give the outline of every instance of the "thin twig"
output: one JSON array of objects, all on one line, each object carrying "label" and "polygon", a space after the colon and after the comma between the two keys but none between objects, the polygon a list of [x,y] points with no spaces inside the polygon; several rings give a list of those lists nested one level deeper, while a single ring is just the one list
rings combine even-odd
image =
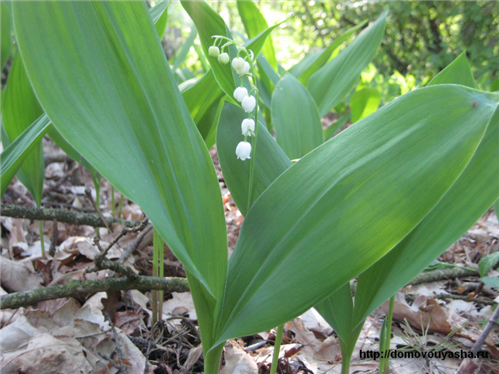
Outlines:
[{"label": "thin twig", "polygon": [[492,316],[489,320],[485,328],[478,339],[476,341],[471,350],[471,351],[475,356],[479,350],[480,350],[486,339],[494,327],[498,325],[499,315],[499,306],[495,311]]},{"label": "thin twig", "polygon": [[120,369],[124,371],[124,373],[128,373],[127,367],[124,364],[123,360],[123,356],[119,342],[119,340],[118,333],[110,316],[107,312],[104,312],[105,317],[107,318],[111,326],[113,333],[116,346],[116,349],[120,366]]},{"label": "thin twig", "polygon": [[[91,191],[91,189],[87,187],[86,189],[85,187],[85,194],[87,198],[88,198],[95,210],[100,217],[103,222],[104,222],[105,226],[111,234],[112,231],[106,220],[100,211],[100,210],[93,198]],[[98,234],[98,229],[97,232]]]}]

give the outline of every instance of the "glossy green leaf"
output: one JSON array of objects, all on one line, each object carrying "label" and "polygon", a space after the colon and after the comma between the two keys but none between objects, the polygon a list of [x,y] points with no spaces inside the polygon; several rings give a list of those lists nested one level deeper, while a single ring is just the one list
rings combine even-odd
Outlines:
[{"label": "glossy green leaf", "polygon": [[480,276],[482,277],[486,276],[489,271],[494,267],[496,266],[499,261],[499,252],[495,252],[493,253],[488,255],[482,258],[479,262]]},{"label": "glossy green leaf", "polygon": [[433,78],[428,85],[445,84],[450,83],[459,84],[470,87],[476,88],[476,84],[468,61],[466,57],[466,52],[463,52],[450,64]]},{"label": "glossy green leaf", "polygon": [[1,161],[1,174],[0,178],[1,182],[1,192],[0,196],[3,196],[16,173],[25,159],[37,145],[41,140],[48,130],[51,122],[45,114],[44,114],[33,123],[7,147],[5,148],[0,157]]},{"label": "glossy green leaf", "polygon": [[0,41],[0,53],[1,57],[0,66],[0,70],[4,71],[3,70],[10,56],[12,43],[11,40],[11,21],[10,12],[7,6],[4,2],[0,2],[0,15],[1,19],[0,26],[1,27],[0,34],[1,32]]},{"label": "glossy green leaf", "polygon": [[359,91],[354,92],[350,100],[350,107],[352,123],[354,123],[363,118],[367,116],[377,110],[381,101],[381,94],[377,89],[368,87],[363,89]]},{"label": "glossy green leaf", "polygon": [[[267,21],[260,11],[255,3],[251,0],[238,0],[237,3],[238,11],[249,39],[256,37],[260,33],[269,28]],[[277,70],[277,61],[275,56],[275,52],[271,36],[268,36],[261,51],[270,65],[275,70]]]},{"label": "glossy green leaf", "polygon": [[[389,298],[399,289],[408,283],[430,263],[450,246],[478,220],[499,196],[499,149],[496,144],[499,136],[499,112],[497,109],[476,152],[469,164],[456,182],[438,204],[412,232],[381,260],[376,263],[368,270],[359,276],[356,297],[356,320],[360,322],[376,308]],[[473,108],[472,103],[467,104],[476,112],[489,111],[491,106],[477,100],[477,106]]]},{"label": "glossy green leaf", "polygon": [[27,72],[40,103],[62,136],[105,177],[126,196],[140,205],[170,248],[182,262],[197,287],[193,292],[206,350],[210,347],[214,314],[225,284],[227,249],[225,223],[219,187],[211,158],[182,98],[172,74],[144,2],[129,1],[103,2],[19,2],[14,4],[14,17],[17,37]]},{"label": "glossy green leaf", "polygon": [[359,29],[364,26],[367,22],[367,20],[349,29],[344,33],[338,37],[325,49],[320,53],[316,55],[311,59],[297,69],[295,76],[299,78],[299,81],[306,86],[311,76],[321,68],[330,58],[332,53],[354,33]]},{"label": "glossy green leaf", "polygon": [[290,159],[299,159],[324,142],[324,135],[320,116],[314,100],[306,88],[291,74],[286,74],[279,81],[275,87],[272,99],[271,110],[272,122],[276,132],[276,139],[278,143]]},{"label": "glossy green leaf", "polygon": [[496,217],[498,217],[499,219],[499,198],[498,201],[497,199],[493,205],[493,208],[496,215]]},{"label": "glossy green leaf", "polygon": [[[220,15],[207,4],[204,0],[196,1],[183,0],[180,2],[193,21],[198,31],[202,48],[205,56],[209,56],[208,51],[209,47],[212,46],[215,40],[211,37],[218,34],[232,39],[231,33]],[[223,65],[218,62],[217,58],[211,57],[207,57],[214,74],[215,79],[231,101],[235,102],[232,96],[234,91],[240,80],[239,76],[233,70],[230,63]],[[229,54],[231,60],[236,57],[237,53],[236,47],[232,45],[223,50]]]},{"label": "glossy green leaf", "polygon": [[[354,332],[353,326],[362,327],[364,318],[407,283],[421,271],[436,257],[452,243],[447,244],[434,240],[436,236],[449,234],[449,228],[454,225],[453,218],[459,218],[455,224],[459,227],[464,215],[457,212],[453,215],[441,210],[440,215],[431,220],[432,213],[413,231],[417,232],[421,227],[429,231],[418,233],[419,237],[428,236],[428,241],[420,242],[416,241],[411,245],[405,246],[405,239],[384,257],[359,276],[358,284],[356,293],[353,324],[350,318],[344,319],[336,318],[333,322],[346,326]],[[443,71],[446,80],[440,80],[438,75],[434,82],[453,83],[453,79],[462,80],[461,74],[452,74],[453,70],[457,68],[462,74],[463,59],[459,56],[460,63],[452,63],[449,68]],[[483,147],[483,140],[475,155],[463,174],[456,183],[460,183],[461,179],[472,168],[477,156]],[[342,295],[335,292],[327,300],[331,303],[335,304],[342,301]],[[441,225],[432,226],[425,223],[429,218],[433,225],[436,219],[448,227],[443,229]],[[485,136],[490,136],[490,125]],[[467,204],[473,205],[473,201],[467,201]],[[453,191],[454,185],[447,195]],[[394,271],[396,275],[389,275]],[[473,193],[471,189],[467,192]],[[442,202],[433,210],[438,208]],[[412,236],[412,232],[408,237]]]},{"label": "glossy green leaf", "polygon": [[221,111],[222,101],[224,101],[220,96],[206,112],[197,125],[198,125],[198,129],[205,142],[208,149],[214,146],[216,142],[216,135],[218,119]]},{"label": "glossy green leaf", "polygon": [[[226,183],[236,204],[244,216],[247,212],[250,165],[250,160],[242,161],[236,158],[235,150],[238,143],[244,140],[241,129],[241,123],[248,116],[241,108],[230,103],[225,103],[218,122],[217,139],[217,150]],[[253,203],[269,185],[285,170],[292,165],[290,160],[268,132],[265,124],[259,122],[258,137],[255,159],[252,199]],[[252,144],[254,140],[250,138]]]},{"label": "glossy green leaf", "polygon": [[372,25],[365,29],[342,51],[336,57],[321,68],[311,76],[308,82],[308,88],[315,100],[319,109],[320,116],[323,116],[336,106],[354,86],[361,73],[368,65],[374,57],[382,40],[384,32],[387,13],[386,10]]},{"label": "glossy green leaf", "polygon": [[[457,179],[473,155],[486,129],[490,117],[496,105],[488,94],[457,86],[435,86],[410,92],[372,114],[308,154],[284,172],[263,192],[247,214],[234,252],[229,262],[227,287],[216,335],[219,343],[231,337],[248,335],[280,324],[295,317],[320,301],[382,257],[420,223]],[[483,110],[476,110],[470,104],[476,100]],[[319,278],[315,274],[330,274]],[[283,274],[291,275],[282,281]],[[261,310],[264,306],[266,311],[262,316]]]},{"label": "glossy green leaf", "polygon": [[[2,120],[4,128],[10,142],[12,142],[19,136],[34,122],[44,113],[40,106],[36,97],[34,94],[24,68],[22,59],[19,52],[14,59],[9,75],[3,106]],[[32,150],[25,158],[21,166],[22,174],[18,175],[21,181],[31,193],[37,205],[40,206],[42,197],[44,176],[44,166],[43,149],[41,143],[32,146]]]}]

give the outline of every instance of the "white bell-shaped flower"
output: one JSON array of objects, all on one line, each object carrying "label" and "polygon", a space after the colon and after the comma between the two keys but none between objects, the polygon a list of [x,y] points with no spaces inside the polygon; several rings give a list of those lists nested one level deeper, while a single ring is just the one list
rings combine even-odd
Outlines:
[{"label": "white bell-shaped flower", "polygon": [[226,53],[222,53],[218,56],[218,60],[220,64],[226,65],[229,61],[230,59],[228,54]]},{"label": "white bell-shaped flower", "polygon": [[245,62],[243,58],[239,57],[237,57],[232,60],[232,66],[236,71],[242,68],[243,68]]},{"label": "white bell-shaped flower", "polygon": [[254,96],[247,96],[242,100],[241,104],[244,110],[248,113],[253,111],[256,105],[256,100]]},{"label": "white bell-shaped flower", "polygon": [[255,123],[253,119],[244,119],[241,124],[242,134],[245,135],[251,136],[254,135],[255,129]]},{"label": "white bell-shaped flower", "polygon": [[244,61],[244,63],[242,67],[238,69],[236,69],[236,71],[240,76],[244,76],[249,73],[250,68],[250,64],[246,61]]},{"label": "white bell-shaped flower", "polygon": [[251,143],[243,141],[238,144],[236,148],[236,152],[237,158],[242,160],[243,161],[250,158],[251,150],[252,148]]},{"label": "white bell-shaped flower", "polygon": [[238,102],[242,102],[243,99],[247,96],[248,96],[248,92],[246,88],[244,87],[237,87],[234,92],[234,97]]},{"label": "white bell-shaped flower", "polygon": [[208,53],[210,57],[212,57],[216,58],[220,55],[220,51],[218,47],[216,46],[210,46],[208,50]]}]

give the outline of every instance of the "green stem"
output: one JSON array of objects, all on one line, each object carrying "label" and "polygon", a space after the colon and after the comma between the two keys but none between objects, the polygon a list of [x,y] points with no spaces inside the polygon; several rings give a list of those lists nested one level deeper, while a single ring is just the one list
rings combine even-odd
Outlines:
[{"label": "green stem", "polygon": [[341,374],[349,374],[349,369],[351,356],[352,352],[349,349],[347,344],[340,338],[338,338],[340,346],[341,354],[342,358],[341,363]]},{"label": "green stem", "polygon": [[272,363],[271,367],[270,374],[276,374],[278,365],[279,355],[282,340],[284,327],[284,324],[277,326],[277,330],[275,340]]},{"label": "green stem", "polygon": [[38,222],[39,226],[39,232],[41,244],[41,249],[43,259],[44,258],[46,258],[44,242],[43,225],[43,221],[39,220]]},{"label": "green stem", "polygon": [[116,210],[115,207],[115,191],[114,186],[111,186],[111,192],[112,208],[112,217],[115,217]]},{"label": "green stem", "polygon": [[124,200],[123,194],[121,194],[120,199],[120,201],[118,209],[118,218],[121,217],[123,208],[123,204]]},{"label": "green stem", "polygon": [[219,346],[214,348],[213,348],[206,353],[204,355],[204,374],[218,374],[220,363],[221,354],[223,349],[223,344]]},{"label": "green stem", "polygon": [[386,328],[385,332],[386,334],[382,342],[379,342],[382,344],[382,348],[386,355],[384,360],[380,362],[380,371],[384,374],[389,374],[389,353],[391,337],[391,331],[392,321],[394,306],[394,301],[395,295],[390,298],[389,310],[388,314],[386,318]]},{"label": "green stem", "polygon": [[[247,211],[249,211],[252,204],[253,187],[254,167],[256,155],[257,142],[258,136],[258,127],[259,129],[258,119],[259,113],[258,108],[259,92],[257,88],[255,94],[256,104],[255,123],[255,127],[254,140],[252,146],[252,156],[250,160],[250,174],[249,179]],[[251,64],[253,83],[254,81],[256,87],[256,76],[254,67],[254,63]]]}]

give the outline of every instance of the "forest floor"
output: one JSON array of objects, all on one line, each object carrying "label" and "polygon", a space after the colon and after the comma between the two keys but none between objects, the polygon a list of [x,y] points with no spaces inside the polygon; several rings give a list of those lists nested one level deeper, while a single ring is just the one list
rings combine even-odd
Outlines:
[{"label": "forest floor", "polygon": [[[128,290],[113,292],[100,292],[83,296],[42,301],[30,306],[0,310],[0,372],[5,373],[115,373],[126,371],[131,374],[146,373],[202,373],[202,353],[193,302],[189,292],[164,292],[162,320],[152,326],[151,291]],[[396,295],[391,349],[412,354],[416,352],[427,357],[394,359],[390,363],[392,373],[455,373],[462,360],[454,358],[428,358],[431,352],[469,352],[499,302],[499,291],[483,283],[478,275],[408,285]],[[51,254],[42,259],[38,221],[1,216],[1,295],[64,284],[70,279],[108,279],[114,274],[110,269],[87,273],[99,251],[92,241],[98,232],[93,227],[54,221],[43,221],[44,242],[47,253],[51,248]],[[341,355],[337,335],[315,310],[311,310],[285,325],[278,372],[285,374],[308,373],[339,373],[341,369]],[[46,166],[43,207],[95,214],[91,199],[84,189],[90,188],[95,201],[95,189],[88,172],[78,164],[64,157],[51,141],[45,139]],[[477,269],[479,260],[485,256],[499,251],[499,222],[491,209],[456,243],[443,254],[428,270],[458,267]],[[271,360],[276,332],[272,330],[227,342],[224,352],[222,373],[268,374]],[[146,229],[141,232],[127,233],[109,251],[107,258],[114,261],[121,258],[136,274],[152,276],[152,230]],[[352,358],[350,373],[377,373],[380,361],[362,357],[362,352],[379,350],[379,335],[387,309],[385,304],[367,318]],[[226,186],[217,159],[215,149],[211,153],[216,166],[224,202],[230,254],[234,248],[244,219],[234,203]],[[496,326],[481,349],[490,358],[477,360],[480,373],[499,373],[499,330]],[[33,206],[33,200],[22,184],[15,179],[1,203]],[[165,246],[165,277],[186,277],[182,265]],[[100,194],[100,211],[105,217],[112,214],[112,187],[103,179]],[[142,220],[144,216],[139,206],[124,198],[120,218],[128,220]],[[113,241],[123,228],[119,223],[99,230],[101,247]],[[119,212],[120,192],[114,190],[115,216]],[[421,331],[421,319],[431,320],[431,329]],[[499,272],[493,269],[487,276],[497,277]]]}]

